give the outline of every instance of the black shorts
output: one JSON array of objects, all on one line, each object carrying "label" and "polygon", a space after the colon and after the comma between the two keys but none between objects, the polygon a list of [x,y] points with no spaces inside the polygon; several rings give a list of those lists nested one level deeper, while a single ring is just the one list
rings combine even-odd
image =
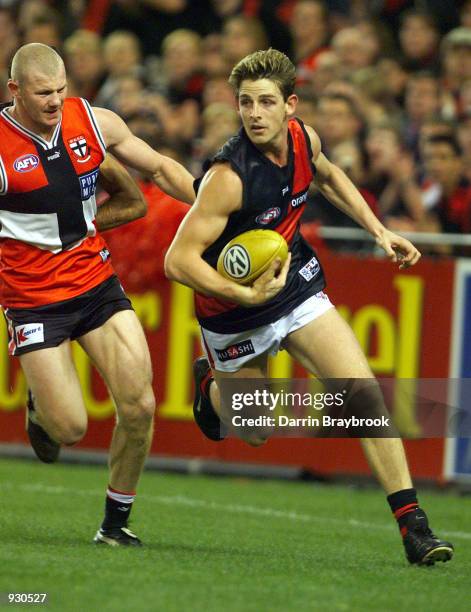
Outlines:
[{"label": "black shorts", "polygon": [[115,313],[124,310],[132,310],[132,306],[116,276],[112,276],[92,289],[80,295],[70,299],[39,307],[27,309],[6,309],[4,313],[7,322],[9,338],[9,353],[16,356],[38,350],[57,346],[67,339],[73,340],[101,326]]}]

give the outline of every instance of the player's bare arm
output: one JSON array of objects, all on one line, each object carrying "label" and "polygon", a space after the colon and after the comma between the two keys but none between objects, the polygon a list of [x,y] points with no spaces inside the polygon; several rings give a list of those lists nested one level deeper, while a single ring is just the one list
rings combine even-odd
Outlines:
[{"label": "player's bare arm", "polygon": [[348,215],[371,234],[375,239],[377,244],[382,247],[391,261],[400,263],[399,267],[403,269],[414,265],[419,261],[421,254],[411,242],[387,229],[374,214],[356,187],[342,170],[330,162],[322,152],[319,137],[311,127],[305,126],[310,137],[313,154],[312,160],[316,168],[315,184],[327,199],[338,208]]},{"label": "player's bare arm", "polygon": [[243,286],[224,278],[201,257],[204,251],[219,238],[225,228],[230,214],[240,209],[242,200],[242,184],[240,179],[227,164],[216,164],[206,174],[200,187],[197,200],[183,221],[167,254],[165,262],[165,270],[168,278],[189,286],[200,293],[226,299],[245,306],[252,306],[263,303],[276,295],[284,286],[289,266],[289,257],[278,274],[279,262],[274,262],[271,267],[250,286]]},{"label": "player's bare arm", "polygon": [[181,164],[166,156],[161,155],[140,139],[133,135],[122,119],[110,110],[99,108],[93,108],[94,112],[100,127],[107,148],[122,162],[150,176],[159,187],[174,198],[190,203],[194,202],[195,196],[193,185],[193,177]]},{"label": "player's bare arm", "polygon": [[111,229],[145,216],[147,209],[147,204],[142,193],[134,180],[124,166],[119,162],[108,152],[100,167],[100,171],[98,181],[101,186],[110,196],[98,209],[95,220],[98,229],[102,231]]}]

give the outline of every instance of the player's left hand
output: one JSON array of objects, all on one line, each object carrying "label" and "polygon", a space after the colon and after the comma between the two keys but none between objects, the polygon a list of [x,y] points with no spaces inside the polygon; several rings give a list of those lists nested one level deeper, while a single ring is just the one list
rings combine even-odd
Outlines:
[{"label": "player's left hand", "polygon": [[404,269],[413,266],[419,261],[421,254],[415,246],[407,239],[385,229],[383,233],[378,237],[376,237],[376,243],[384,249],[389,259],[393,262],[399,262],[399,268]]}]

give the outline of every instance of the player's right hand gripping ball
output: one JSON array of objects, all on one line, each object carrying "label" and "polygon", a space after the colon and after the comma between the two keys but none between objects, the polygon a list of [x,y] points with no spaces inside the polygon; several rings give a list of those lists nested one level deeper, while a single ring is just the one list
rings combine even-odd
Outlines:
[{"label": "player's right hand gripping ball", "polygon": [[269,230],[256,229],[242,233],[231,240],[220,253],[217,264],[217,271],[223,276],[228,279],[244,285],[250,284],[266,271],[273,261],[278,258],[284,263],[288,255],[288,244],[282,235],[275,231]]}]

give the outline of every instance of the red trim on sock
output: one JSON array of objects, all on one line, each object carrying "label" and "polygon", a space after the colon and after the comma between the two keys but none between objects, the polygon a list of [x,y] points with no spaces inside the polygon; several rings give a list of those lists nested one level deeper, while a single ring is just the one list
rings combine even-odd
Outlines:
[{"label": "red trim on sock", "polygon": [[117,494],[134,496],[136,495],[136,491],[128,492],[115,489],[109,485],[108,484],[108,489],[112,492]]},{"label": "red trim on sock", "polygon": [[406,514],[418,508],[418,503],[414,502],[406,505],[398,509],[394,512],[394,515],[397,520]]},{"label": "red trim on sock", "polygon": [[406,526],[405,526],[401,528],[400,527],[400,532],[403,538],[407,535],[408,530]]}]

